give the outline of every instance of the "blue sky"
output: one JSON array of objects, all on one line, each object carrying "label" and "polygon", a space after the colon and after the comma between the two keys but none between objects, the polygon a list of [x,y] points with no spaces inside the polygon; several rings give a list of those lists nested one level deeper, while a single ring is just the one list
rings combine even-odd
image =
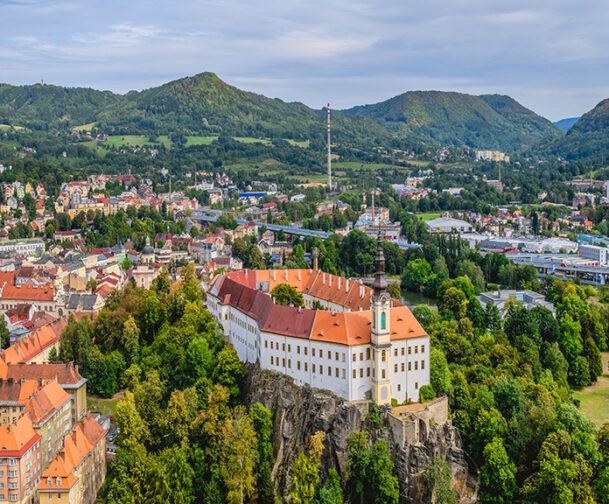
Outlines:
[{"label": "blue sky", "polygon": [[380,101],[408,90],[423,89],[453,90],[476,94],[491,93],[509,94],[524,105],[552,120],[579,115],[609,95],[609,9],[605,1],[522,0],[322,0],[193,0],[187,1],[117,0],[0,0],[0,82],[19,84],[39,82],[113,90],[119,92],[150,87],[188,75],[210,70],[234,86],[290,101],[298,100],[318,109],[329,100],[337,108]]}]

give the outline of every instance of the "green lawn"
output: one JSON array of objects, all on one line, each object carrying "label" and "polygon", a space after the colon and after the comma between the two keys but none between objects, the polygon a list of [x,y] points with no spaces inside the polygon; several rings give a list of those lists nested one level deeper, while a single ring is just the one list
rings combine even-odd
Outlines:
[{"label": "green lawn", "polygon": [[72,129],[78,131],[91,131],[93,128],[95,124],[95,122],[92,122],[90,123],[78,126],[73,127]]},{"label": "green lawn", "polygon": [[268,139],[264,139],[249,137],[233,137],[234,139],[235,140],[241,143],[247,143],[245,144],[254,143],[261,143],[265,145],[270,145],[271,141]]},{"label": "green lawn", "polygon": [[427,221],[435,219],[441,217],[442,213],[424,213],[420,214],[416,214],[418,218],[424,221]]},{"label": "green lawn", "polygon": [[194,146],[199,145],[209,145],[215,140],[217,140],[218,136],[186,136],[186,147]]},{"label": "green lawn", "polygon": [[91,412],[95,412],[99,413],[103,415],[114,415],[116,411],[116,407],[118,402],[124,397],[124,392],[118,392],[113,398],[109,399],[100,398],[91,394],[88,394],[87,399],[87,404],[88,408]]},{"label": "green lawn", "polygon": [[108,140],[100,144],[106,146],[113,148],[120,148],[126,146],[131,147],[140,146],[138,147],[151,146],[157,144],[163,144],[167,148],[171,147],[171,142],[167,136],[158,136],[156,142],[151,142],[149,137],[144,135],[116,135],[112,136],[108,136]]},{"label": "green lawn", "polygon": [[290,139],[287,139],[287,142],[291,144],[291,145],[298,146],[302,148],[309,148],[310,144],[310,140],[298,141]]},{"label": "green lawn", "polygon": [[599,428],[604,422],[609,421],[609,375],[607,373],[609,362],[609,352],[602,353],[604,375],[600,376],[595,384],[578,391],[573,391],[573,397],[580,401],[580,408],[594,423]]}]

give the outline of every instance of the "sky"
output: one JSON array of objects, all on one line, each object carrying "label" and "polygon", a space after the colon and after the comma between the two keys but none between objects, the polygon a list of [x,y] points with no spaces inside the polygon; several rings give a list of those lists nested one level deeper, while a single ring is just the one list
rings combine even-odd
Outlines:
[{"label": "sky", "polygon": [[381,1],[359,0],[145,0],[0,0],[0,82],[19,84],[45,83],[69,86],[84,86],[121,92],[148,88],[185,76],[210,71],[239,88],[290,101],[300,101],[316,109],[330,101],[334,109],[381,101],[409,90],[447,90],[478,94],[498,93],[510,95],[525,106],[553,121],[583,114],[609,95],[609,9],[605,0],[385,0]]}]

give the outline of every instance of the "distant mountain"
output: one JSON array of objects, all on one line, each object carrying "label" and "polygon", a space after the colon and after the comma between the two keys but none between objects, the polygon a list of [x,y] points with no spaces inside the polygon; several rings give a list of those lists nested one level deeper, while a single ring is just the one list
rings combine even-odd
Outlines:
[{"label": "distant mountain", "polygon": [[507,151],[519,150],[549,136],[561,134],[560,130],[549,121],[527,109],[508,96],[494,95],[475,96],[461,93],[436,91],[410,91],[377,104],[354,107],[343,111],[346,115],[353,117],[362,116],[373,119],[392,133],[400,136],[411,135],[426,141],[443,144],[450,144]]},{"label": "distant mountain", "polygon": [[565,131],[567,131],[581,118],[579,117],[573,117],[571,118],[567,118],[554,122],[553,124],[559,128]]},{"label": "distant mountain", "polygon": [[26,126],[33,129],[65,129],[94,121],[100,110],[123,101],[123,97],[108,91],[99,91],[87,88],[68,88],[50,85],[13,86],[6,84],[0,84],[0,124],[11,124],[21,126]]},{"label": "distant mountain", "polygon": [[553,140],[542,146],[543,148],[542,152],[559,155],[569,160],[581,159],[595,157],[609,159],[609,99],[605,99],[598,104],[591,110],[579,118],[563,138]]},{"label": "distant mountain", "polygon": [[[213,73],[205,72],[142,91],[132,91],[124,95],[84,88],[67,88],[45,85],[20,86],[0,85],[0,124],[11,124],[35,129],[64,130],[91,123],[106,134],[189,135],[215,135],[302,139],[310,139],[323,142],[325,135],[325,110],[314,110],[299,102],[290,103],[241,90],[224,82]],[[334,112],[332,119],[333,139],[341,145],[387,144],[396,136],[400,141],[514,151],[528,147],[543,138],[562,135],[561,130],[507,96],[493,95],[474,96],[460,93],[432,91],[417,91],[405,93],[380,103]]]}]

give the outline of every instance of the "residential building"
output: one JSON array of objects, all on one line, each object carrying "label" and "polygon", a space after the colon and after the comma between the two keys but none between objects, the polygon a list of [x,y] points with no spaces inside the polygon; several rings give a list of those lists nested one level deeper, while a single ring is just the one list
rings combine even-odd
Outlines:
[{"label": "residential building", "polygon": [[34,379],[25,379],[15,380],[11,379],[0,379],[0,424],[4,426],[13,424],[23,413],[23,411],[34,393],[39,390],[42,385],[40,380]]},{"label": "residential building", "polygon": [[34,429],[28,415],[23,415],[12,425],[0,426],[0,501],[6,501],[24,504],[33,504],[37,501],[36,496],[36,490],[40,481],[41,467],[41,437]]},{"label": "residential building", "polygon": [[506,289],[492,292],[481,293],[477,298],[484,309],[489,302],[498,308],[503,317],[506,312],[505,304],[509,300],[514,300],[522,303],[527,309],[531,309],[537,306],[541,306],[546,308],[555,314],[555,308],[553,304],[545,300],[543,295],[530,290],[504,290]]},{"label": "residential building", "polygon": [[33,428],[41,437],[41,461],[43,468],[47,467],[59,449],[64,438],[72,427],[71,414],[71,398],[55,380],[51,380],[31,396],[25,408],[25,412],[30,418]]},{"label": "residential building", "polygon": [[74,504],[91,504],[96,501],[97,493],[103,482],[106,474],[106,439],[107,431],[100,426],[91,416],[87,414],[73,429],[65,438],[61,449],[44,471],[38,490],[39,504],[51,504],[55,502]]}]

